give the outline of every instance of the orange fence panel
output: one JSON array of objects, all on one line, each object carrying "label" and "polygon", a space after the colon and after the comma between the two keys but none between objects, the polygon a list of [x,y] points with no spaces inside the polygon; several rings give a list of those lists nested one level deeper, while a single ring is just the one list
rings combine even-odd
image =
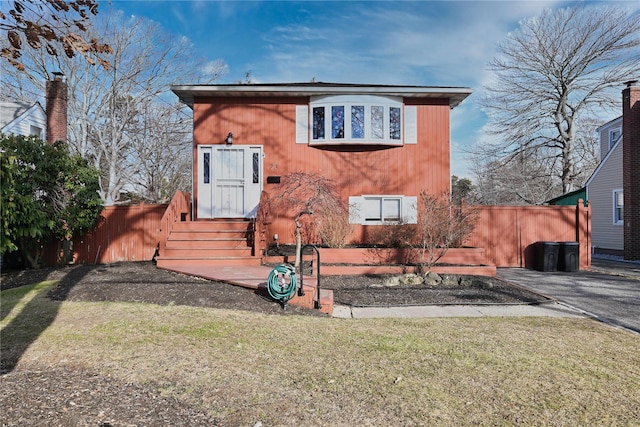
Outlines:
[{"label": "orange fence panel", "polygon": [[479,218],[475,231],[465,244],[469,246],[484,248],[488,261],[499,267],[521,267],[534,268],[536,259],[535,248],[537,242],[543,241],[564,242],[580,242],[580,265],[582,269],[590,268],[591,263],[590,220],[590,207],[584,207],[580,200],[576,206],[477,206]]},{"label": "orange fence panel", "polygon": [[167,204],[159,205],[140,204],[127,206],[109,206],[104,208],[97,226],[83,237],[73,240],[74,261],[78,263],[91,264],[110,263],[122,261],[150,261],[153,257],[160,239],[160,229],[161,219],[167,208]]}]

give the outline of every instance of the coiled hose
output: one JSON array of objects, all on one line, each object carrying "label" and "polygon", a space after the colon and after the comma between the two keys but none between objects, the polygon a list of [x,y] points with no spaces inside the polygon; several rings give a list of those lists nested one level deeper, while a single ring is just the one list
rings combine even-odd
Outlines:
[{"label": "coiled hose", "polygon": [[295,268],[289,264],[282,264],[275,267],[270,273],[268,278],[267,287],[268,293],[270,297],[284,305],[288,301],[293,297],[297,289],[297,278]]}]

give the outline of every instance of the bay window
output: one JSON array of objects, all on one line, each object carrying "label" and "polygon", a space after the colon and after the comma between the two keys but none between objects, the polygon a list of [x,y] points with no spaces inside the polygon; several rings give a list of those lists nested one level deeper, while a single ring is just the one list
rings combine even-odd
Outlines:
[{"label": "bay window", "polygon": [[397,97],[340,95],[342,96],[316,97],[311,100],[311,144],[339,144],[350,143],[402,145],[403,116],[402,99]]}]

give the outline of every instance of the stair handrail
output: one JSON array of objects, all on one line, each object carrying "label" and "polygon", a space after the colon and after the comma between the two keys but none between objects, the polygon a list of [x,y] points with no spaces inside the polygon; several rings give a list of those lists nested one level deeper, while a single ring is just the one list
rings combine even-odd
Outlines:
[{"label": "stair handrail", "polygon": [[303,286],[304,276],[304,263],[302,258],[304,253],[305,249],[310,248],[315,250],[317,258],[317,277],[316,281],[317,283],[317,298],[315,302],[315,309],[321,309],[322,307],[320,299],[321,295],[320,276],[320,254],[319,250],[317,246],[312,244],[306,244],[301,248],[300,253],[300,279],[299,296],[304,296],[304,290]]},{"label": "stair handrail", "polygon": [[269,217],[268,206],[269,195],[264,189],[261,193],[260,199],[256,216],[253,220],[253,252],[254,256],[263,256],[266,247],[267,222]]},{"label": "stair handrail", "polygon": [[191,197],[190,193],[177,190],[172,199],[164,213],[160,222],[160,233],[159,250],[161,251],[165,249],[168,238],[173,227],[173,224],[184,220],[191,221],[190,202]]}]

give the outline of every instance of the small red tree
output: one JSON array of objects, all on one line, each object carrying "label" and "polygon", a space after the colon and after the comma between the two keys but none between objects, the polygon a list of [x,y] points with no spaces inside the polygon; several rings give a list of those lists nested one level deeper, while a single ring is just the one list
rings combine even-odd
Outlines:
[{"label": "small red tree", "polygon": [[[303,221],[301,217],[316,215],[330,217],[334,224],[340,219],[348,223],[348,208],[342,200],[338,191],[333,181],[316,173],[298,172],[293,172],[282,177],[281,183],[268,201],[268,210],[280,212],[284,211],[292,216],[295,223],[296,253],[295,266],[299,268],[301,255]],[[314,222],[316,227],[318,222]]]}]

